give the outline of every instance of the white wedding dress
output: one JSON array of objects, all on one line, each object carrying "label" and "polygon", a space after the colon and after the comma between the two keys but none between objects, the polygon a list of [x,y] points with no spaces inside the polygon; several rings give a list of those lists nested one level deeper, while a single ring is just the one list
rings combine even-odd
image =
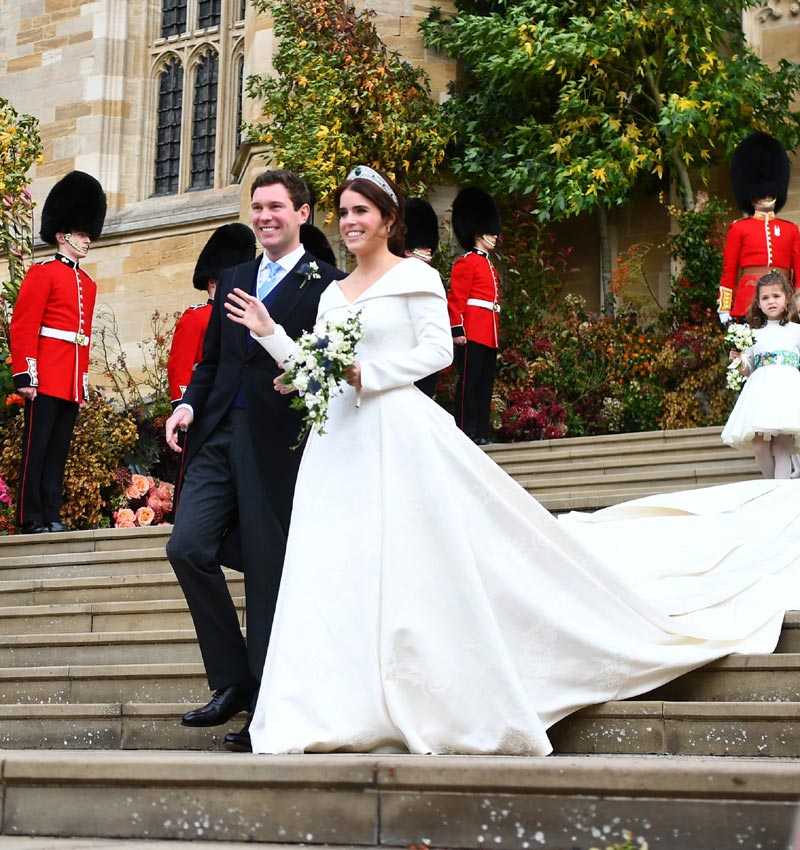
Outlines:
[{"label": "white wedding dress", "polygon": [[[770,652],[776,644],[783,612],[798,595],[800,539],[800,482],[754,482],[633,503],[558,522],[455,427],[452,417],[413,386],[413,381],[450,363],[452,343],[443,290],[438,274],[416,259],[402,261],[350,305],[336,282],[322,295],[319,315],[335,320],[361,309],[364,331],[358,350],[363,386],[359,408],[351,386],[332,402],[325,435],[311,435],[300,467],[282,585],[258,702],[250,729],[254,753],[394,749],[416,753],[546,754],[551,750],[545,729],[582,706],[641,693],[688,670],[731,652]],[[260,341],[280,363],[294,345],[280,330]]]}]

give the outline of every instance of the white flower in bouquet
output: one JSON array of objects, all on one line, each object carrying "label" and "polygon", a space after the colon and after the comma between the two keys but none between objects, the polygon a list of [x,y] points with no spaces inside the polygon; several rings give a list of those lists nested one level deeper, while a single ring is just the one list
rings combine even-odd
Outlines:
[{"label": "white flower in bouquet", "polygon": [[741,361],[738,358],[728,364],[726,371],[726,388],[737,392],[740,391],[748,377],[740,371],[739,366]]},{"label": "white flower in bouquet", "polygon": [[732,323],[727,327],[724,339],[729,346],[740,352],[753,346],[755,341],[753,331],[749,325],[740,323]]},{"label": "white flower in bouquet", "polygon": [[324,435],[330,399],[341,392],[346,373],[354,364],[356,346],[361,337],[362,327],[360,311],[348,317],[343,324],[319,320],[311,332],[304,333],[296,342],[298,351],[286,359],[283,383],[297,390],[299,395],[292,399],[292,407],[304,411],[304,427],[299,436],[298,446],[309,429]]},{"label": "white flower in bouquet", "polygon": [[[738,352],[742,352],[754,345],[755,341],[753,330],[749,325],[740,323],[732,323],[727,327],[724,339],[728,346]],[[726,371],[726,388],[739,392],[748,378],[740,369],[741,359],[737,357],[728,364]]]}]

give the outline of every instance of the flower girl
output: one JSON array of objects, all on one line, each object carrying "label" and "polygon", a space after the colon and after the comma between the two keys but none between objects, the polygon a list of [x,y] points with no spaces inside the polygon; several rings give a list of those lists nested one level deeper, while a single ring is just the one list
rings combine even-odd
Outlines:
[{"label": "flower girl", "polygon": [[800,328],[791,286],[782,272],[773,270],[759,278],[754,299],[748,311],[747,321],[754,330],[754,344],[740,353],[731,351],[731,359],[739,359],[739,368],[748,378],[721,434],[722,440],[731,446],[742,447],[751,442],[756,460],[764,478],[790,478],[791,455],[800,445]]}]

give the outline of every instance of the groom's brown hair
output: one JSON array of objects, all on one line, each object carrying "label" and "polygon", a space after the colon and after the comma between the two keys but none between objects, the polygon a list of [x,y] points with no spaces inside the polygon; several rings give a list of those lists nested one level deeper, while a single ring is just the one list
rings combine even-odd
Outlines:
[{"label": "groom's brown hair", "polygon": [[292,172],[282,169],[273,169],[264,172],[257,176],[251,184],[251,198],[258,187],[280,184],[286,188],[295,210],[299,209],[304,204],[311,206],[311,194],[307,183],[301,178]]}]

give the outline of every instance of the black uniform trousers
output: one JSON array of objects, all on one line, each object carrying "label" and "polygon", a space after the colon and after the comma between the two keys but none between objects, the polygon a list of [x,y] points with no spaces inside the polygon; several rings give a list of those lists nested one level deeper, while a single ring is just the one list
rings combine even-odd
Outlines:
[{"label": "black uniform trousers", "polygon": [[21,524],[31,522],[46,524],[60,521],[61,515],[63,482],[66,462],[79,409],[78,403],[52,396],[37,393],[36,398],[25,402],[21,461],[17,502],[17,521]]},{"label": "black uniform trousers", "polygon": [[459,376],[455,392],[455,407],[454,416],[459,427],[473,439],[485,439],[489,437],[491,405],[497,355],[497,349],[469,340],[465,345],[454,345],[454,362]]},{"label": "black uniform trousers", "polygon": [[[234,685],[258,685],[262,675],[280,582],[287,536],[265,494],[266,485],[259,476],[245,409],[231,409],[197,451],[186,471],[167,554],[184,592],[194,623],[210,687],[214,691]],[[240,562],[237,566],[244,573],[247,635],[246,642],[220,563],[220,548],[227,531],[237,526]]]}]

